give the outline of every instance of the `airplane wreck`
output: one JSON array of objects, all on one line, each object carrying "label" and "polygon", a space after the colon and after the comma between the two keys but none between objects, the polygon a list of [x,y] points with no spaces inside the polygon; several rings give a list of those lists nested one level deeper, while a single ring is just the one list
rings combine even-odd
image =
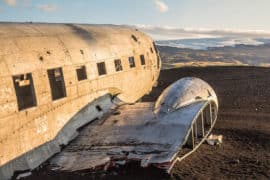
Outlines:
[{"label": "airplane wreck", "polygon": [[[142,167],[154,166],[170,172],[174,164],[186,157],[193,152],[202,144],[213,128],[217,118],[218,106],[217,96],[212,88],[205,82],[197,78],[189,77],[181,79],[166,88],[155,103],[149,102],[141,103],[137,102],[141,97],[150,92],[157,81],[161,67],[161,61],[153,40],[138,30],[121,26],[105,25],[48,24],[0,23],[0,30],[0,91],[0,179],[10,179],[14,172],[34,169],[57,153],[50,161],[54,169],[68,171],[103,168],[133,161],[140,162]],[[61,146],[68,144],[71,140],[75,140],[61,152]],[[78,128],[87,125],[82,133],[78,133]]]}]

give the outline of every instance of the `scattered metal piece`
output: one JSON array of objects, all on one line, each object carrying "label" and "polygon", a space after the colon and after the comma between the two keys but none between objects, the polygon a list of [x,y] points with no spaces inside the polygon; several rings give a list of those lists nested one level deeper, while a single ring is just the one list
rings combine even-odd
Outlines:
[{"label": "scattered metal piece", "polygon": [[26,173],[19,174],[16,178],[16,180],[18,180],[22,178],[28,177],[28,176],[32,175],[32,172],[24,172]]},{"label": "scattered metal piece", "polygon": [[221,135],[215,135],[211,134],[206,140],[209,145],[218,145],[222,144],[223,140],[223,136]]}]

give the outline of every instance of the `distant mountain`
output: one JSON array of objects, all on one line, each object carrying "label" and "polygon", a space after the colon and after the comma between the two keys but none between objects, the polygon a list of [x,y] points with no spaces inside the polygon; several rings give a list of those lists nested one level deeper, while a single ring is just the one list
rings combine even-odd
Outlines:
[{"label": "distant mountain", "polygon": [[260,66],[265,66],[270,67],[270,44],[254,45],[246,45],[240,44],[233,47],[228,46],[224,47],[214,47],[204,50],[198,49],[200,50],[185,48],[179,48],[167,46],[157,46],[159,50],[163,65],[163,69],[182,66],[201,66],[220,65],[224,66],[225,65],[237,65]]},{"label": "distant mountain", "polygon": [[270,43],[270,37],[269,39],[259,38],[253,38],[255,39],[250,38],[238,37],[240,38],[234,37],[225,37],[221,38],[207,38],[189,39],[169,40],[160,40],[156,41],[156,44],[160,46],[166,46],[182,48],[199,49],[207,50],[208,48],[217,47],[233,46],[242,44],[245,45],[262,45],[268,43]]},{"label": "distant mountain", "polygon": [[225,29],[221,30],[201,29],[189,29],[169,27],[164,27],[144,25],[136,25],[132,28],[136,28],[152,37],[158,46],[162,60],[163,68],[169,68],[181,66],[190,66],[229,65],[239,65],[262,66],[270,67],[270,31],[260,30],[235,30]]}]

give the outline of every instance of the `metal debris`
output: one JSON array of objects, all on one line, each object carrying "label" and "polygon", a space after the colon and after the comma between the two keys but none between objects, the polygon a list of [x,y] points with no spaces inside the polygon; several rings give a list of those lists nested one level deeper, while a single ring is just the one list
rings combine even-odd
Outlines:
[{"label": "metal debris", "polygon": [[206,140],[209,145],[214,145],[212,146],[217,145],[218,145],[222,144],[223,140],[223,136],[221,135],[215,135],[211,134]]},{"label": "metal debris", "polygon": [[124,165],[130,162],[137,162],[142,167],[154,166],[169,172],[178,160],[177,156],[183,158],[195,151],[208,136],[212,129],[216,121],[218,105],[216,95],[209,85],[201,80],[194,78],[185,78],[174,83],[162,93],[156,104],[152,103],[138,103],[131,105],[124,105],[118,108],[115,113],[112,112],[105,118],[90,124],[82,131],[77,139],[73,142],[63,151],[51,160],[52,168],[57,167],[59,171],[78,171],[87,169],[98,170],[107,170],[118,165]]},{"label": "metal debris", "polygon": [[28,177],[28,176],[32,175],[32,172],[24,172],[26,173],[19,174],[16,178],[16,180],[18,180],[22,178]]}]

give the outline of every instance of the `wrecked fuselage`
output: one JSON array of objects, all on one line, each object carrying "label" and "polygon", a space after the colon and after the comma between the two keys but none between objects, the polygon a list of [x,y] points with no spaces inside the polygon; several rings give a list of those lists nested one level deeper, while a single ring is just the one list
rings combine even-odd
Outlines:
[{"label": "wrecked fuselage", "polygon": [[177,160],[181,160],[195,150],[205,140],[215,123],[217,116],[218,105],[216,94],[208,84],[201,80],[196,78],[185,78],[176,82],[167,88],[160,96],[156,104],[152,103],[138,103],[131,105],[123,105],[112,112],[113,115],[108,116],[89,125],[83,130],[77,139],[73,142],[61,153],[51,160],[52,168],[63,171],[76,171],[88,169],[107,168],[118,164],[122,165],[129,162],[136,161],[140,162],[142,167],[155,166],[159,168],[167,170],[169,172]]},{"label": "wrecked fuselage", "polygon": [[[15,172],[24,172],[28,170],[33,170],[58,152],[79,134],[79,138],[65,149],[74,148],[76,152],[65,150],[50,162],[60,169],[73,170],[80,169],[93,168],[115,162],[136,160],[141,162],[142,167],[152,165],[169,170],[177,159],[177,155],[183,150],[184,144],[188,146],[191,153],[203,141],[215,123],[218,105],[215,93],[207,83],[195,78],[189,78],[178,81],[166,89],[155,105],[151,103],[142,103],[131,105],[122,105],[129,103],[134,103],[143,96],[151,91],[158,78],[161,67],[160,57],[152,39],[137,30],[122,26],[104,25],[11,23],[0,23],[0,151],[0,179],[10,179]],[[93,121],[83,138],[83,133],[78,134],[78,129]],[[116,108],[120,113],[113,113]],[[86,149],[82,147],[85,142]],[[187,153],[180,157],[185,157]]]},{"label": "wrecked fuselage", "polygon": [[158,77],[161,66],[159,56],[152,39],[138,30],[122,26],[107,25],[58,24],[36,23],[0,23],[0,134],[0,179],[10,179],[14,172],[19,172],[34,169],[58,152],[73,139],[78,135],[77,129],[95,119],[103,116],[113,104],[112,97],[116,96],[121,102],[133,103],[146,94],[150,92]]}]

